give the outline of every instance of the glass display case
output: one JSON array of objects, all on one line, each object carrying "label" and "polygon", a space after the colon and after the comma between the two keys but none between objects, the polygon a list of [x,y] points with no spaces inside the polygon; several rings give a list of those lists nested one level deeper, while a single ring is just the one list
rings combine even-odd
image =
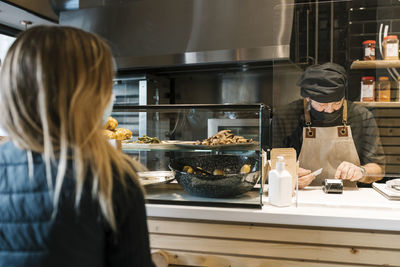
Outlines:
[{"label": "glass display case", "polygon": [[132,139],[122,142],[122,151],[135,158],[146,168],[138,173],[139,179],[145,187],[147,202],[152,203],[238,207],[260,208],[262,204],[261,168],[262,164],[262,151],[270,148],[270,127],[271,109],[263,104],[236,104],[228,105],[224,104],[180,105],[129,105],[117,102],[114,106],[112,115],[118,118],[129,117],[133,125],[123,123],[125,127],[132,131],[133,135]]}]

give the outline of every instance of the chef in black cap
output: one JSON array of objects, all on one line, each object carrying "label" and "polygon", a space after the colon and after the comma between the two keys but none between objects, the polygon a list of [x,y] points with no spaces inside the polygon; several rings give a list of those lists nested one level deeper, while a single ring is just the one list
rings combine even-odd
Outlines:
[{"label": "chef in black cap", "polygon": [[[273,147],[292,147],[296,149],[300,166],[299,171],[299,189],[309,185],[321,185],[324,179],[344,179],[344,186],[354,186],[356,182],[365,183],[371,183],[381,179],[384,174],[384,158],[375,120],[368,110],[345,99],[345,92],[347,85],[347,77],[345,69],[341,66],[333,63],[327,63],[320,65],[315,65],[308,67],[297,84],[301,89],[301,95],[304,99],[293,102],[284,107],[277,109],[273,117]],[[316,177],[311,172],[323,167],[322,173]]]}]

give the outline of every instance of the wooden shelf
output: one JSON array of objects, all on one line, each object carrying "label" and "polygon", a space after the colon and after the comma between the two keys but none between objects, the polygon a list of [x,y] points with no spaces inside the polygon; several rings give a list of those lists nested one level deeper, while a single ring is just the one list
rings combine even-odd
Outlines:
[{"label": "wooden shelf", "polygon": [[373,107],[393,107],[400,108],[400,102],[363,102],[355,101],[354,103],[364,106]]},{"label": "wooden shelf", "polygon": [[353,61],[353,62],[350,68],[353,69],[368,69],[387,68],[400,68],[400,60],[366,60],[368,61],[360,60],[356,60],[358,61]]}]

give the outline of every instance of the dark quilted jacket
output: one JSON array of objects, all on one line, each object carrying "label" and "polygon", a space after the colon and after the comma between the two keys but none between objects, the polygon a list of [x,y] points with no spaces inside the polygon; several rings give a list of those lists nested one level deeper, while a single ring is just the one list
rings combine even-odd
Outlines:
[{"label": "dark quilted jacket", "polygon": [[[123,188],[118,182],[114,182],[114,188],[113,197],[118,227],[117,233],[111,231],[101,214],[97,202],[93,201],[89,192],[89,185],[85,186],[79,209],[74,208],[74,181],[71,171],[67,172],[64,182],[58,211],[54,220],[51,219],[53,210],[45,174],[45,166],[40,154],[33,154],[34,168],[34,178],[30,181],[28,173],[27,152],[17,148],[10,141],[0,145],[0,267],[38,266],[72,266],[76,267],[103,266],[152,266],[150,254],[146,216],[143,196],[138,186],[128,179],[128,188]],[[52,173],[55,178],[56,168],[52,168]]]}]

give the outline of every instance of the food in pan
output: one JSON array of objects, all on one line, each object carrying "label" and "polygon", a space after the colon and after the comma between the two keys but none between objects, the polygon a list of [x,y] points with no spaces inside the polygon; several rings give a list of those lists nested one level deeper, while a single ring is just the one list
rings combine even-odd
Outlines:
[{"label": "food in pan", "polygon": [[135,143],[150,144],[158,144],[162,142],[157,138],[155,137],[150,137],[146,135],[143,135],[143,137],[138,137],[138,141]]},{"label": "food in pan", "polygon": [[[184,189],[188,194],[204,197],[211,197],[222,198],[235,196],[247,192],[252,189],[262,175],[259,169],[260,165],[260,161],[259,157],[252,157],[224,154],[226,155],[199,155],[174,159],[170,162],[169,167],[172,170],[177,181]],[[201,173],[189,173],[181,170],[188,169],[186,166],[190,167],[196,172],[199,167],[212,174],[202,175]],[[252,167],[249,173],[241,174],[240,169],[247,164]],[[213,170],[224,170],[225,175],[212,175]]]},{"label": "food in pan", "polygon": [[[186,165],[185,164],[182,171],[190,174],[194,174],[211,175],[208,171],[201,171],[204,170],[200,167],[193,167]],[[213,170],[212,175],[217,176],[224,176],[227,174],[232,174],[230,168],[226,168],[224,169],[215,169]],[[249,164],[244,164],[240,169],[240,174],[245,174],[250,173],[251,169],[251,165]]]},{"label": "food in pan", "polygon": [[212,175],[212,174],[204,170],[200,167],[196,167],[186,166],[186,164],[183,168],[183,172],[186,172],[190,174],[203,175]]},{"label": "food in pan", "polygon": [[195,172],[194,171],[192,167],[188,166],[184,166],[183,169],[183,171],[191,174]]},{"label": "food in pan", "polygon": [[241,174],[245,174],[250,172],[251,170],[251,166],[249,164],[245,164],[241,167],[240,172]]},{"label": "food in pan", "polygon": [[232,144],[236,144],[249,143],[254,141],[251,139],[247,139],[241,136],[234,135],[231,131],[232,130],[223,130],[212,136],[202,141],[198,141],[197,140],[196,145],[201,145],[212,146],[217,145]]},{"label": "food in pan", "polygon": [[215,169],[213,172],[213,175],[221,175],[221,176],[225,175],[225,172],[223,170],[219,169]]},{"label": "food in pan", "polygon": [[115,119],[111,117],[108,117],[108,119],[104,127],[105,128],[103,131],[104,135],[109,139],[126,140],[130,139],[132,137],[132,133],[129,129],[121,128],[116,128],[118,124],[118,121]]}]

